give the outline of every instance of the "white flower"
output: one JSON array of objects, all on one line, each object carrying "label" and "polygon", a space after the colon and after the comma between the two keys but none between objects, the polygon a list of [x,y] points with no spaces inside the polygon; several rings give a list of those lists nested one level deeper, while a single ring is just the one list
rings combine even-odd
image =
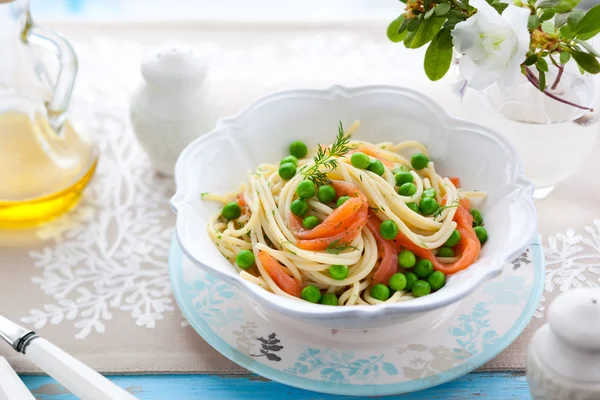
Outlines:
[{"label": "white flower", "polygon": [[468,3],[477,9],[476,13],[464,22],[458,23],[452,33],[453,43],[457,51],[462,54],[459,60],[459,67],[462,78],[467,80],[469,86],[477,90],[482,90],[496,82],[501,88],[506,88],[514,84],[520,73],[520,64],[525,60],[525,56],[530,44],[530,36],[527,26],[528,17],[530,13],[529,9],[509,5],[501,15],[484,0],[472,0]]}]

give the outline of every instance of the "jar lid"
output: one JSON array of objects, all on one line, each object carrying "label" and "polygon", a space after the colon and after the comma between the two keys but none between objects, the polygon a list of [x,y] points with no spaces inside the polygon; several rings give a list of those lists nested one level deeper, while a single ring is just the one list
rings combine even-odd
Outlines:
[{"label": "jar lid", "polygon": [[582,288],[564,292],[553,301],[548,312],[548,323],[552,331],[564,342],[568,345],[579,350],[590,351],[600,351],[600,288]]},{"label": "jar lid", "polygon": [[167,84],[174,85],[181,84],[188,85],[191,83],[200,83],[205,79],[207,72],[207,64],[204,58],[192,47],[187,45],[168,42],[153,49],[144,57],[141,67],[142,74],[145,80],[150,84]]},{"label": "jar lid", "polygon": [[580,288],[561,293],[551,304],[548,311],[548,323],[539,329],[533,337],[530,346],[530,351],[534,351],[544,367],[571,381],[600,384],[600,288]]}]

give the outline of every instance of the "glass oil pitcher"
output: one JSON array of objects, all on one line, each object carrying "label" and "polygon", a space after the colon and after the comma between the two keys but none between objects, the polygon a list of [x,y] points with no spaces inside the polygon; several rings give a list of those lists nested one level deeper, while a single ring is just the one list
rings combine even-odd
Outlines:
[{"label": "glass oil pitcher", "polygon": [[[95,148],[89,140],[77,132],[65,117],[77,72],[77,62],[75,54],[69,43],[59,33],[39,27],[32,22],[29,12],[29,0],[0,0],[0,228],[25,226],[42,222],[61,214],[75,205],[79,199],[81,192],[92,176],[96,166],[97,156]],[[58,74],[50,74],[39,55],[44,52],[58,58]]]}]

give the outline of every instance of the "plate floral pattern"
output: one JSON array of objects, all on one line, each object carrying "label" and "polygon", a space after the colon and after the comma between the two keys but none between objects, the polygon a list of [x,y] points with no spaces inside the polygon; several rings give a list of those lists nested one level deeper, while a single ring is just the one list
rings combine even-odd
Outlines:
[{"label": "plate floral pattern", "polygon": [[247,369],[274,380],[306,389],[339,394],[380,395],[402,393],[427,388],[458,377],[471,371],[492,358],[509,345],[523,330],[532,316],[540,299],[543,287],[544,265],[541,248],[537,242],[511,263],[506,265],[501,276],[486,283],[457,305],[435,314],[405,324],[418,324],[424,328],[407,332],[404,324],[368,330],[336,330],[290,320],[283,316],[264,310],[234,287],[202,271],[186,258],[174,239],[171,248],[169,262],[172,283],[175,296],[187,320],[205,340],[223,354]]}]

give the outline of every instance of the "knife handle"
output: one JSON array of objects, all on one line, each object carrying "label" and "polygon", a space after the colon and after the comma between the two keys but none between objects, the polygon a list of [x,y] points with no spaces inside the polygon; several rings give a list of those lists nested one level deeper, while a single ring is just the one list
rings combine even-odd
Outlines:
[{"label": "knife handle", "polygon": [[25,354],[32,362],[74,394],[83,400],[135,400],[137,398],[119,387],[103,376],[65,352],[53,344],[42,338],[34,338],[27,346],[25,350]]},{"label": "knife handle", "polygon": [[0,400],[35,400],[34,396],[30,392],[6,360],[6,359],[0,356]]}]

